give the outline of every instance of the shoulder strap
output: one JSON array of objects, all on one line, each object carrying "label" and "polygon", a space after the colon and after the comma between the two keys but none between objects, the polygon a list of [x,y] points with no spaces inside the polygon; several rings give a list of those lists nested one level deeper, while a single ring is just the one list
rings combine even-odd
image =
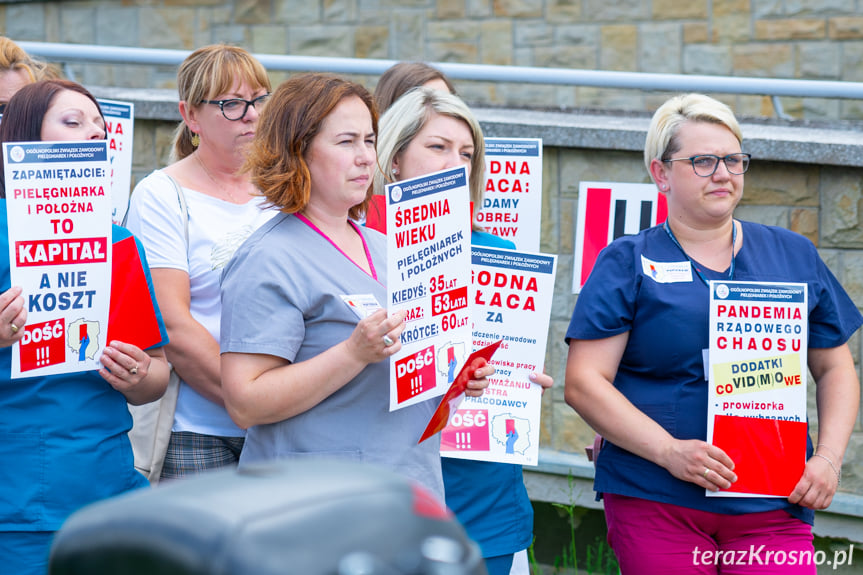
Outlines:
[{"label": "shoulder strap", "polygon": [[[184,225],[184,232],[187,255],[188,258],[189,246],[189,214],[185,196],[181,187],[172,177],[163,171],[162,173],[167,177],[173,186],[177,194]],[[128,208],[121,223],[121,226],[126,227],[129,213]]]},{"label": "shoulder strap", "polygon": [[189,246],[189,214],[185,196],[181,186],[171,176],[164,172],[162,173],[169,179],[173,186],[177,195],[184,226],[184,232],[186,249],[188,258]]}]

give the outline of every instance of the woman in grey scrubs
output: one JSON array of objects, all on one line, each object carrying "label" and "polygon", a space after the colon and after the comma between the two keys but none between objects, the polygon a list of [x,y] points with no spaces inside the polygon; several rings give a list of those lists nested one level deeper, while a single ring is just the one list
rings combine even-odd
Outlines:
[{"label": "woman in grey scrubs", "polygon": [[[273,458],[318,456],[344,458],[384,465],[425,485],[443,501],[439,436],[417,444],[438,402],[431,400],[389,412],[389,357],[399,351],[404,314],[386,314],[386,237],[354,223],[367,209],[376,158],[377,115],[369,91],[355,83],[326,74],[307,74],[288,79],[273,94],[261,117],[248,164],[254,183],[281,213],[258,229],[236,253],[224,272],[222,286],[222,372],[226,405],[232,418],[249,432],[239,465]],[[480,396],[494,368],[485,366],[477,370],[465,393]],[[360,307],[345,301],[364,302]]]}]

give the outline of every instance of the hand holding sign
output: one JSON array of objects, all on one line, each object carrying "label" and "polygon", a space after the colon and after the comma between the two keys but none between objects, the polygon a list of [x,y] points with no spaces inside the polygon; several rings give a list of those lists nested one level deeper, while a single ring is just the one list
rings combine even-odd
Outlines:
[{"label": "hand holding sign", "polygon": [[22,287],[15,286],[0,294],[0,347],[7,347],[21,339],[24,335],[24,330],[20,329],[26,324],[27,313],[24,303],[24,299],[22,295]]},{"label": "hand holding sign", "polygon": [[399,351],[401,347],[399,337],[404,329],[404,311],[399,311],[387,317],[387,311],[380,308],[364,318],[359,322],[346,343],[350,351],[365,364],[374,363],[388,358]]},{"label": "hand holding sign", "polygon": [[[6,181],[16,183],[7,190],[6,205],[11,283],[22,287],[27,299],[27,325],[15,323],[17,330],[24,333],[12,351],[11,378],[19,378],[99,369],[98,356],[106,344],[104,327],[108,324],[112,258],[112,231],[110,217],[110,174],[106,142],[98,140],[65,140],[54,142],[3,142]],[[85,332],[80,326],[87,323]]]}]

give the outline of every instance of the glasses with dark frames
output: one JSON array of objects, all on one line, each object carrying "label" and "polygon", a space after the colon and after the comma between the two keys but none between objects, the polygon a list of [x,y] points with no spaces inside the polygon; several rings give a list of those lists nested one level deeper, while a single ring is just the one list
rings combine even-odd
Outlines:
[{"label": "glasses with dark frames", "polygon": [[250,106],[257,108],[257,104],[264,104],[271,94],[267,93],[251,100],[247,100],[239,98],[234,98],[218,100],[202,100],[202,103],[218,105],[223,116],[230,121],[237,121],[244,118]]},{"label": "glasses with dark frames", "polygon": [[742,175],[747,171],[749,166],[751,155],[747,153],[733,153],[723,157],[707,154],[697,155],[685,158],[677,158],[663,159],[662,162],[686,161],[690,162],[696,175],[703,177],[709,177],[714,174],[721,160],[730,174],[737,175]]}]

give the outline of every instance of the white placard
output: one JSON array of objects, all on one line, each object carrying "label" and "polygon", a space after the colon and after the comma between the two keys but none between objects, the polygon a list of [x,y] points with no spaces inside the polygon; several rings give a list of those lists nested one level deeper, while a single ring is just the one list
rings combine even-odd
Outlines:
[{"label": "white placard", "polygon": [[112,221],[119,225],[123,223],[128,208],[131,189],[131,177],[134,135],[134,103],[102,99],[97,99],[105,119],[108,142],[108,148],[111,176],[112,208]]},{"label": "white placard", "polygon": [[556,269],[556,256],[474,246],[472,250],[472,285],[471,314],[473,326],[473,347],[478,349],[503,339],[501,346],[490,361],[496,371],[483,395],[478,398],[466,396],[442,433],[441,442],[441,456],[527,465],[537,465],[540,434],[541,386],[530,382],[529,373],[543,371]]},{"label": "white placard", "polygon": [[483,206],[477,208],[477,222],[491,233],[514,242],[517,249],[536,253],[540,248],[542,201],[542,169],[543,151],[542,140],[537,138],[485,138],[486,177]]},{"label": "white placard", "polygon": [[3,144],[6,183],[11,283],[22,287],[28,313],[24,338],[14,345],[12,356],[12,378],[99,369],[98,360],[106,343],[111,285],[111,214],[110,167],[106,140],[80,142],[35,142]]},{"label": "white placard", "polygon": [[580,182],[579,187],[579,198],[575,241],[572,292],[579,293],[591,270],[600,251],[618,237],[625,235],[634,235],[645,229],[664,222],[667,216],[667,207],[665,195],[659,193],[655,184],[620,183],[616,182]]},{"label": "white placard", "polygon": [[707,491],[709,496],[754,497],[787,497],[801,476],[806,457],[808,293],[806,284],[732,281],[710,281],[709,389],[707,418],[708,442],[720,447],[735,461],[738,480],[730,489],[717,492]]},{"label": "white placard", "polygon": [[391,356],[390,383],[390,410],[399,409],[445,393],[471,351],[471,333],[468,304],[470,275],[470,217],[467,173],[464,166],[386,185],[387,213],[388,308],[391,313],[403,310],[407,312],[406,325],[401,337],[403,347],[398,354]]}]

